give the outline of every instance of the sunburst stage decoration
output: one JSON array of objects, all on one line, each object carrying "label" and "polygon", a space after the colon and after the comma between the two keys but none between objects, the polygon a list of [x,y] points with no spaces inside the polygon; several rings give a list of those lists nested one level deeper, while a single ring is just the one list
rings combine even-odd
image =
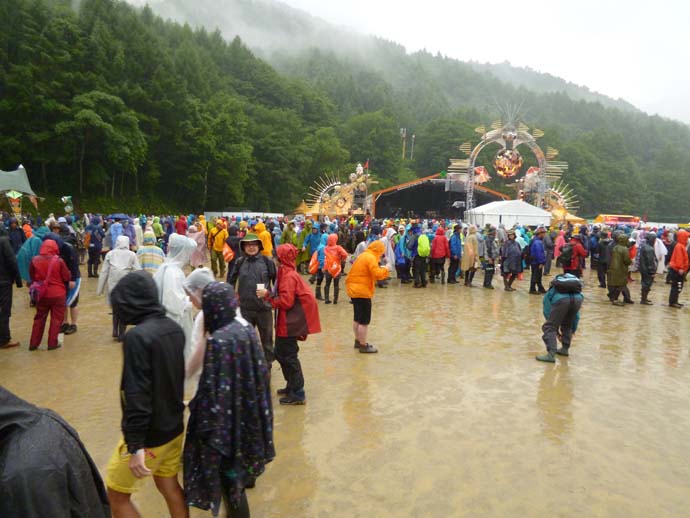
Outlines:
[{"label": "sunburst stage decoration", "polygon": [[327,174],[319,178],[309,190],[306,201],[301,204],[297,211],[306,214],[335,216],[358,215],[364,214],[364,207],[366,198],[370,185],[374,183],[371,179],[367,168],[365,169],[361,164],[357,164],[356,170],[348,176],[348,181],[342,183],[337,174]]}]

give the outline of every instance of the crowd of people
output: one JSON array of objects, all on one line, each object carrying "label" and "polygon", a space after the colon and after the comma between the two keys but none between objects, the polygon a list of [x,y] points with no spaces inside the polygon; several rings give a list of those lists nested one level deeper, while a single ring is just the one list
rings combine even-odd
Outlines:
[{"label": "crowd of people", "polygon": [[[48,315],[51,319],[47,341],[48,351],[61,348],[63,336],[77,332],[81,266],[86,263],[88,277],[98,278],[96,290],[112,309],[112,338],[123,343],[122,408],[122,436],[109,462],[105,479],[109,504],[115,516],[138,516],[130,497],[151,474],[173,517],[188,516],[188,505],[218,512],[223,501],[229,516],[250,516],[246,493],[275,455],[270,385],[273,361],[278,361],[286,385],[277,391],[281,405],[301,405],[306,402],[305,381],[299,357],[299,342],[320,331],[319,304],[339,304],[342,277],[353,312],[354,351],[364,355],[379,352],[368,340],[375,289],[388,287],[394,271],[400,284],[424,290],[431,282],[472,287],[479,272],[483,289],[493,289],[497,271],[506,292],[516,292],[516,281],[529,273],[529,294],[543,296],[545,354],[536,356],[539,361],[554,362],[557,355],[568,356],[584,299],[581,279],[587,266],[597,273],[597,281],[615,307],[632,303],[633,271],[640,274],[640,302],[648,306],[655,279],[661,276],[669,286],[669,307],[680,308],[679,298],[688,270],[688,231],[648,228],[609,228],[586,225],[565,228],[488,226],[481,228],[458,221],[438,220],[417,221],[360,219],[218,218],[208,222],[203,216],[143,217],[86,215],[51,217],[42,222],[27,219],[23,226],[11,218],[0,229],[8,233],[0,238],[0,348],[16,347],[9,330],[13,285],[27,287],[36,312],[28,350],[40,348]],[[195,396],[189,404],[190,416],[186,431],[183,422],[185,382]],[[176,480],[184,456],[184,489]],[[547,290],[544,277],[552,276]]]}]

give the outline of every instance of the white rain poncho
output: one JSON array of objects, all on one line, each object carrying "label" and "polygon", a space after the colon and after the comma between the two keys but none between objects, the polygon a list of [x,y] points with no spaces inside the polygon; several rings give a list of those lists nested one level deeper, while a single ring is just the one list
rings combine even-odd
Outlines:
[{"label": "white rain poncho", "polygon": [[164,262],[159,268],[153,277],[158,289],[159,299],[166,311],[166,315],[181,326],[185,335],[185,351],[189,351],[191,346],[193,322],[192,315],[192,304],[184,289],[185,275],[183,269],[188,263],[192,253],[196,248],[196,241],[178,234],[171,234],[168,243],[168,253]]},{"label": "white rain poncho", "polygon": [[[204,315],[203,311],[199,311],[196,316],[193,323],[192,334],[190,345],[190,349],[185,348],[184,353],[186,365],[186,373],[185,394],[195,394],[197,389],[203,361],[206,339],[206,333],[204,327]],[[209,284],[215,281],[214,275],[210,269],[206,268],[197,268],[184,280],[184,287],[187,293],[198,298],[200,304],[204,288]]]},{"label": "white rain poncho", "polygon": [[97,294],[101,296],[106,288],[106,297],[108,304],[110,304],[109,297],[110,293],[121,279],[130,272],[141,269],[139,262],[135,253],[129,250],[129,238],[126,236],[119,236],[116,241],[115,248],[106,254],[103,266],[99,276]]},{"label": "white rain poncho", "polygon": [[395,254],[394,247],[393,238],[396,233],[395,229],[389,227],[385,232],[384,236],[381,240],[384,244],[384,256],[387,262],[386,264],[394,267],[396,263],[395,258]]}]

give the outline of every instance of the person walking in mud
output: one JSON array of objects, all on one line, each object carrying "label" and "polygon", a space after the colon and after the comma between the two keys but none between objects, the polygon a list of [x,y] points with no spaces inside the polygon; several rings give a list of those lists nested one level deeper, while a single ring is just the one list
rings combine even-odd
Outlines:
[{"label": "person walking in mud", "polygon": [[[547,348],[546,354],[536,356],[537,361],[555,363],[555,355],[568,356],[572,338],[578,328],[579,314],[584,298],[581,292],[583,284],[578,277],[572,274],[562,274],[555,277],[543,299],[543,313],[546,320],[542,327],[543,334],[542,338]],[[562,345],[560,349],[557,347],[559,338]]]}]

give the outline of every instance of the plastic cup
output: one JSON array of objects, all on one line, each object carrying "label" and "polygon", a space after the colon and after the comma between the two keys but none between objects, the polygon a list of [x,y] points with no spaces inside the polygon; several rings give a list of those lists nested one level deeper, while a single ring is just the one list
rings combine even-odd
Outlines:
[{"label": "plastic cup", "polygon": [[261,290],[265,289],[265,284],[261,283],[257,283],[256,288],[257,290]]}]

